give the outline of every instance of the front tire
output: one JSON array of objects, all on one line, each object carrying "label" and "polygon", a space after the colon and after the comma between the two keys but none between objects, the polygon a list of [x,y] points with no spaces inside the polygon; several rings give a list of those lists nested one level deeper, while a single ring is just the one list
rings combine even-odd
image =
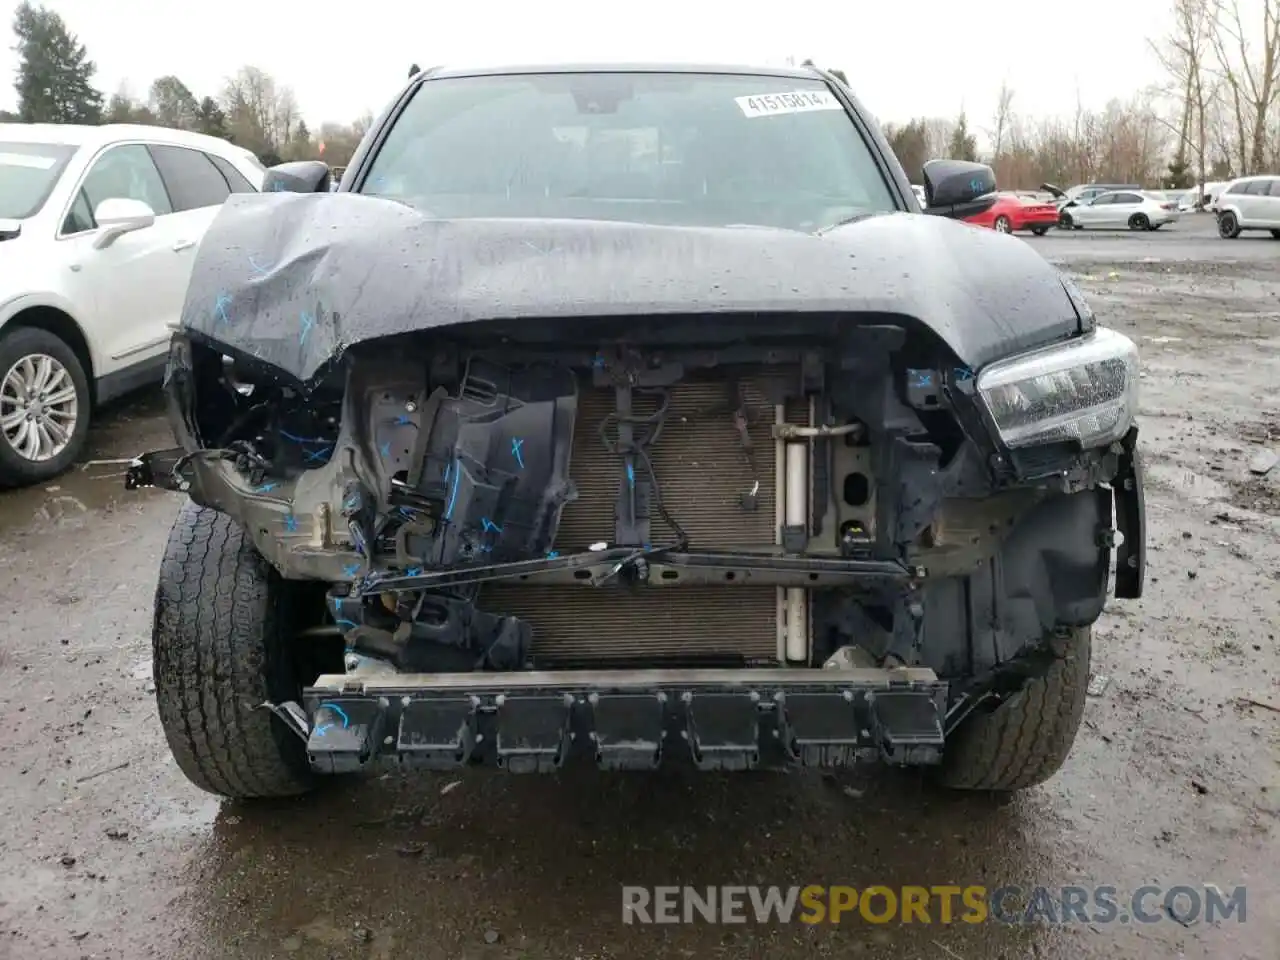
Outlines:
[{"label": "front tire", "polygon": [[1026,687],[988,712],[975,713],[965,720],[951,737],[944,751],[941,780],[945,786],[963,790],[1017,791],[1043,783],[1059,771],[1071,749],[1083,716],[1090,667],[1091,627],[1071,629],[1051,639],[1052,660],[1044,675],[1028,682]]},{"label": "front tire", "polygon": [[1227,211],[1218,215],[1218,231],[1221,238],[1228,239],[1235,239],[1240,235],[1241,231],[1237,217],[1233,212]]},{"label": "front tire", "polygon": [[36,327],[18,327],[0,336],[0,486],[25,486],[53,479],[72,465],[84,449],[89,427],[91,393],[84,367],[70,346],[54,334]]},{"label": "front tire", "polygon": [[206,791],[236,799],[294,796],[308,791],[314,784],[302,740],[261,704],[301,698],[289,648],[290,617],[287,602],[287,584],[272,570],[237,523],[220,512],[188,502],[176,518],[163,556],[156,595],[153,634],[154,681],[161,724],[177,764],[189,780]]}]

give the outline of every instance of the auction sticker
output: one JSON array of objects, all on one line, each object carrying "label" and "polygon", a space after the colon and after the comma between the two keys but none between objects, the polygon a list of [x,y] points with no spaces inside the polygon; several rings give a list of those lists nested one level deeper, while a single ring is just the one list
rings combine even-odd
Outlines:
[{"label": "auction sticker", "polygon": [[738,97],[734,99],[745,116],[749,118],[793,113],[844,109],[839,101],[827,90],[798,90],[780,93]]}]

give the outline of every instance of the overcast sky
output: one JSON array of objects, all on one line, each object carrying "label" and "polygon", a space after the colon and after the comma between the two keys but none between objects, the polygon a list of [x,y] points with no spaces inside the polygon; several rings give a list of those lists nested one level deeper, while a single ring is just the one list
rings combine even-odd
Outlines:
[{"label": "overcast sky", "polygon": [[[176,74],[199,96],[218,93],[224,78],[243,63],[257,66],[293,87],[308,123],[351,120],[366,109],[379,110],[404,81],[410,64],[529,63],[563,60],[653,60],[782,63],[790,56],[845,70],[858,96],[883,121],[903,121],[917,115],[953,115],[965,106],[974,127],[988,126],[1002,79],[1015,88],[1014,110],[1030,114],[1069,113],[1078,93],[1093,108],[1161,78],[1144,38],[1165,32],[1170,0],[1074,0],[1066,5],[1009,0],[889,0],[829,0],[765,4],[741,0],[645,0],[629,3],[570,0],[374,0],[364,3],[287,3],[270,0],[47,0],[85,44],[98,66],[97,83],[109,96],[124,82],[140,97],[157,75]],[[0,46],[0,108],[14,108],[12,41]],[[1069,51],[1079,53],[1077,64],[1067,63]]]}]

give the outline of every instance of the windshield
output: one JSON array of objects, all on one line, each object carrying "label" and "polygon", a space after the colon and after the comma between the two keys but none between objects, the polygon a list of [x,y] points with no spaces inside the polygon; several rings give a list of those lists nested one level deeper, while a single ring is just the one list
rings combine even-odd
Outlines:
[{"label": "windshield", "polygon": [[37,214],[51,192],[67,162],[75,151],[75,146],[51,144],[0,141],[0,219],[21,220]]},{"label": "windshield", "polygon": [[582,218],[693,226],[761,225],[811,231],[863,214],[897,210],[893,194],[855,125],[822,81],[742,75],[604,72],[455,78],[424,81],[388,134],[361,186],[363,193],[400,200],[441,218],[483,217]]}]

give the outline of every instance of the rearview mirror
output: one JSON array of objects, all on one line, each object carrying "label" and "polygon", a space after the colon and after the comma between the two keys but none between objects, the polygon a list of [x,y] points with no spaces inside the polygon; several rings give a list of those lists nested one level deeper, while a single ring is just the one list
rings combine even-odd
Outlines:
[{"label": "rearview mirror", "polygon": [[264,178],[262,192],[325,193],[330,192],[332,176],[331,168],[324,161],[313,160],[281,163],[268,168]]},{"label": "rearview mirror", "polygon": [[99,229],[92,246],[99,250],[107,248],[123,235],[152,226],[155,221],[155,212],[146,202],[130,198],[107,198],[100,203],[94,213],[95,220]]},{"label": "rearview mirror", "polygon": [[924,212],[928,214],[960,219],[984,212],[995,204],[996,178],[990,166],[974,162],[945,159],[936,159],[926,163],[923,168],[924,187],[928,203]]}]

